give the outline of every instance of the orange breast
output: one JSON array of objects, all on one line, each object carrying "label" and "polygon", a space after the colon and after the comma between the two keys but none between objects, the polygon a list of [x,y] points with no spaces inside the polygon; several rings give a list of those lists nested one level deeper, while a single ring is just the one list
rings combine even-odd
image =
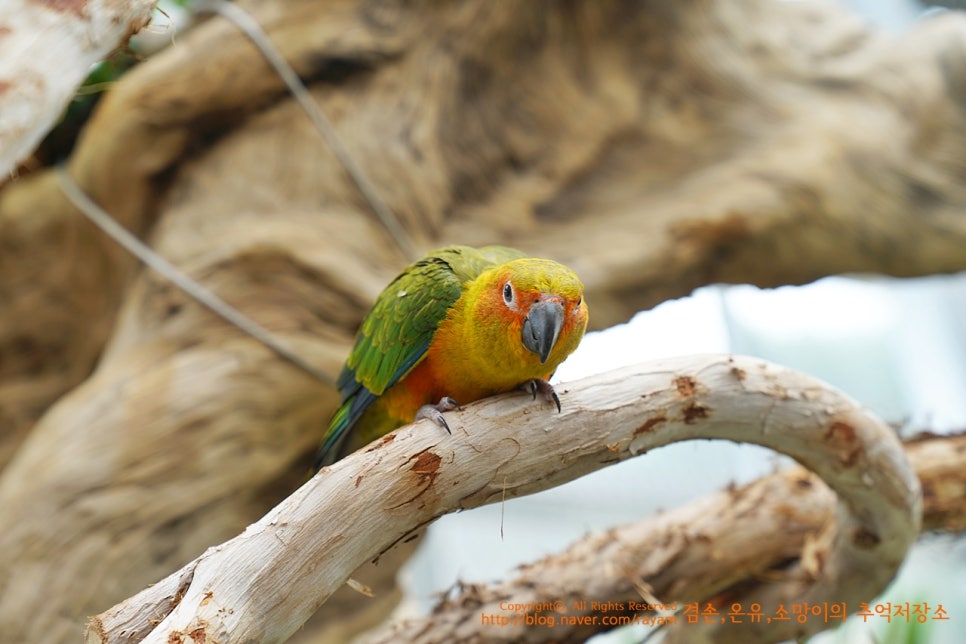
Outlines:
[{"label": "orange breast", "polygon": [[540,373],[520,379],[512,375],[492,382],[473,368],[469,361],[460,361],[455,365],[446,360],[442,369],[438,368],[440,364],[431,351],[423,361],[402,380],[385,392],[377,402],[389,416],[399,420],[401,425],[411,422],[420,407],[427,404],[436,404],[443,396],[448,396],[456,400],[461,406],[498,393],[510,391],[529,378],[549,378],[551,373]]}]

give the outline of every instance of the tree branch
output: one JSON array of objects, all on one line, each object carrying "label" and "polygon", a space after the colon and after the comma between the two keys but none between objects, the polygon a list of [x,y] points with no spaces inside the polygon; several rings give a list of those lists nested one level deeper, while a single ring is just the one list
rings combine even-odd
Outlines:
[{"label": "tree branch", "polygon": [[156,0],[72,0],[61,2],[32,2],[28,0],[9,0],[0,21],[0,111],[5,116],[0,121],[0,178],[10,172],[16,164],[31,152],[57,120],[92,66],[123,44],[150,21]]},{"label": "tree branch", "polygon": [[[589,598],[604,603],[623,604],[627,610],[610,610],[607,614],[627,616],[641,613],[630,608],[628,602],[647,603],[649,598],[639,591],[643,586],[662,603],[713,603],[722,615],[737,601],[745,608],[758,601],[762,581],[786,572],[790,561],[797,561],[812,539],[834,520],[835,496],[818,478],[800,467],[764,477],[746,486],[715,493],[668,512],[581,539],[563,551],[523,568],[516,578],[493,585],[461,585],[457,593],[443,598],[427,617],[390,622],[359,639],[367,644],[384,642],[513,641],[581,640],[608,628],[598,623],[604,612],[578,602]],[[905,444],[906,454],[915,467],[924,492],[923,530],[961,529],[966,521],[966,433],[953,436],[933,436]],[[564,624],[558,613],[555,629],[509,625],[498,628],[483,623],[481,615],[508,616],[504,602],[550,606],[563,600],[567,618],[591,617],[586,623]],[[750,634],[731,624],[710,623],[712,641],[747,640]],[[693,642],[697,627],[678,614],[678,625],[669,628],[669,636]]]},{"label": "tree branch", "polygon": [[[678,440],[714,438],[761,444],[788,454],[819,475],[840,497],[835,522],[813,541],[806,564],[761,587],[755,599],[765,606],[782,601],[856,601],[876,594],[891,578],[918,532],[921,500],[918,481],[892,431],[843,394],[812,378],[756,359],[719,356],[690,356],[609,372],[562,387],[565,405],[559,416],[524,396],[509,395],[486,400],[454,416],[452,437],[436,431],[428,422],[406,427],[325,470],[236,538],[212,549],[167,580],[91,620],[87,641],[117,642],[143,633],[145,642],[168,642],[204,636],[211,641],[284,641],[364,562],[383,552],[411,532],[447,512],[547,489],[610,464]],[[817,626],[793,623],[769,629],[768,638],[783,639]],[[169,613],[174,579],[185,579],[190,571],[191,580]],[[129,625],[122,634],[115,629],[120,620]],[[143,630],[133,635],[130,625],[140,623]]]},{"label": "tree branch", "polygon": [[924,500],[923,531],[966,532],[966,432],[951,436],[927,434],[906,443],[906,452],[919,476]]}]

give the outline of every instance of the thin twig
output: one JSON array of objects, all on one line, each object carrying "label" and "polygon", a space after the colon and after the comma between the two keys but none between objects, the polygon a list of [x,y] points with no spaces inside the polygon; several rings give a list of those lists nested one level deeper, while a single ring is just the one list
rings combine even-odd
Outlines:
[{"label": "thin twig", "polygon": [[168,280],[181,290],[219,316],[266,346],[282,357],[328,386],[335,386],[332,377],[300,357],[279,338],[180,270],[124,228],[85,193],[77,184],[63,166],[58,166],[56,170],[62,190],[71,202],[95,225],[134,256]]},{"label": "thin twig", "polygon": [[340,141],[331,123],[293,69],[288,63],[256,20],[239,5],[225,0],[203,0],[196,5],[197,12],[215,13],[231,21],[252,41],[275,70],[321,134],[347,172],[382,224],[390,234],[409,261],[415,261],[419,256],[412,241],[395,214],[380,197],[377,191]]}]

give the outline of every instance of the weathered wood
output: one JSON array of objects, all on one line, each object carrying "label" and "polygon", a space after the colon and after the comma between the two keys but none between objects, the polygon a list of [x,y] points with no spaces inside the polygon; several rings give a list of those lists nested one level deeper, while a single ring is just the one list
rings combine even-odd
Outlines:
[{"label": "weathered wood", "polygon": [[0,23],[0,162],[0,183],[36,146],[61,116],[65,106],[73,97],[77,88],[90,72],[91,66],[122,45],[149,22],[156,0],[75,0],[63,2],[33,2],[26,0],[5,0]]},{"label": "weathered wood", "polygon": [[[129,610],[138,612],[146,629],[143,642],[166,643],[188,637],[198,640],[284,642],[357,567],[443,513],[546,489],[618,461],[679,440],[713,438],[756,443],[782,451],[817,473],[840,497],[836,518],[812,539],[800,565],[757,587],[756,598],[766,610],[791,601],[858,601],[872,598],[890,581],[919,530],[921,506],[919,483],[893,431],[849,398],[810,377],[754,359],[728,356],[694,356],[644,364],[571,383],[566,387],[563,413],[553,414],[546,404],[518,394],[489,399],[453,416],[451,436],[426,423],[412,425],[327,468],[237,538],[210,549],[177,575],[191,579],[179,603],[155,626],[146,618],[164,609],[147,592],[95,619],[89,633],[108,635],[103,642],[127,641],[110,625],[117,614],[130,625]],[[747,626],[757,641],[779,641],[821,630],[822,623]],[[166,583],[160,596],[166,606],[171,593]]]},{"label": "weathered wood", "polygon": [[[846,270],[911,275],[964,269],[966,244],[962,46],[966,23],[955,14],[928,21],[898,38],[877,35],[837,8],[812,3],[722,2],[427,2],[280,0],[247,4],[304,78],[352,153],[423,250],[449,243],[506,243],[566,262],[583,277],[596,327],[629,318],[636,311],[709,282],[798,283]],[[76,641],[83,619],[169,573],[265,512],[295,486],[336,399],[148,273],[135,273],[132,262],[79,218],[43,171],[6,184],[0,192],[0,458],[11,458],[0,482],[0,640]],[[72,176],[97,202],[185,270],[335,374],[360,317],[405,261],[255,49],[233,26],[214,18],[178,38],[174,46],[132,71],[106,95],[68,162]],[[17,593],[4,592],[11,578],[23,581]]]},{"label": "weathered wood", "polygon": [[934,435],[916,439],[906,444],[907,455],[920,477],[924,500],[923,529],[931,531],[954,532],[966,532],[966,435],[961,434],[953,436]]},{"label": "weathered wood", "polygon": [[[494,585],[470,584],[445,597],[424,618],[393,621],[359,639],[359,643],[374,644],[381,642],[522,641],[533,642],[583,639],[606,629],[601,623],[553,628],[525,628],[484,624],[481,615],[511,617],[504,604],[552,605],[563,600],[567,610],[544,612],[562,621],[562,616],[602,620],[604,615],[629,616],[641,613],[629,608],[632,603],[654,603],[640,591],[645,588],[662,603],[700,602],[700,606],[714,605],[726,615],[735,601],[747,607],[760,600],[761,580],[787,573],[790,563],[799,559],[810,541],[834,521],[835,495],[815,476],[799,467],[764,477],[748,485],[726,490],[634,523],[583,538],[565,550],[523,567],[517,577]],[[915,465],[924,493],[923,531],[961,529],[966,517],[966,433],[949,437],[937,436],[904,444],[907,457]],[[694,641],[698,630],[679,612],[680,641]],[[590,601],[623,605],[626,610],[592,611]],[[731,636],[747,642],[749,634],[739,630]],[[711,632],[716,642],[726,639],[722,632]]]}]

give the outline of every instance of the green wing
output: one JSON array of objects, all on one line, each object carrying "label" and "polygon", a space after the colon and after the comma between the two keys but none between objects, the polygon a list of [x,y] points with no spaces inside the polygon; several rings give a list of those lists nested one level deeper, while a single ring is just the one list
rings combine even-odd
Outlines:
[{"label": "green wing", "polygon": [[351,352],[337,382],[342,398],[342,404],[331,421],[316,460],[316,470],[341,458],[340,449],[356,422],[373,401],[412,370],[425,356],[437,328],[462,293],[463,286],[488,268],[525,256],[522,252],[506,247],[490,246],[477,249],[464,246],[452,246],[434,252],[405,269],[379,296],[362,324]]}]

